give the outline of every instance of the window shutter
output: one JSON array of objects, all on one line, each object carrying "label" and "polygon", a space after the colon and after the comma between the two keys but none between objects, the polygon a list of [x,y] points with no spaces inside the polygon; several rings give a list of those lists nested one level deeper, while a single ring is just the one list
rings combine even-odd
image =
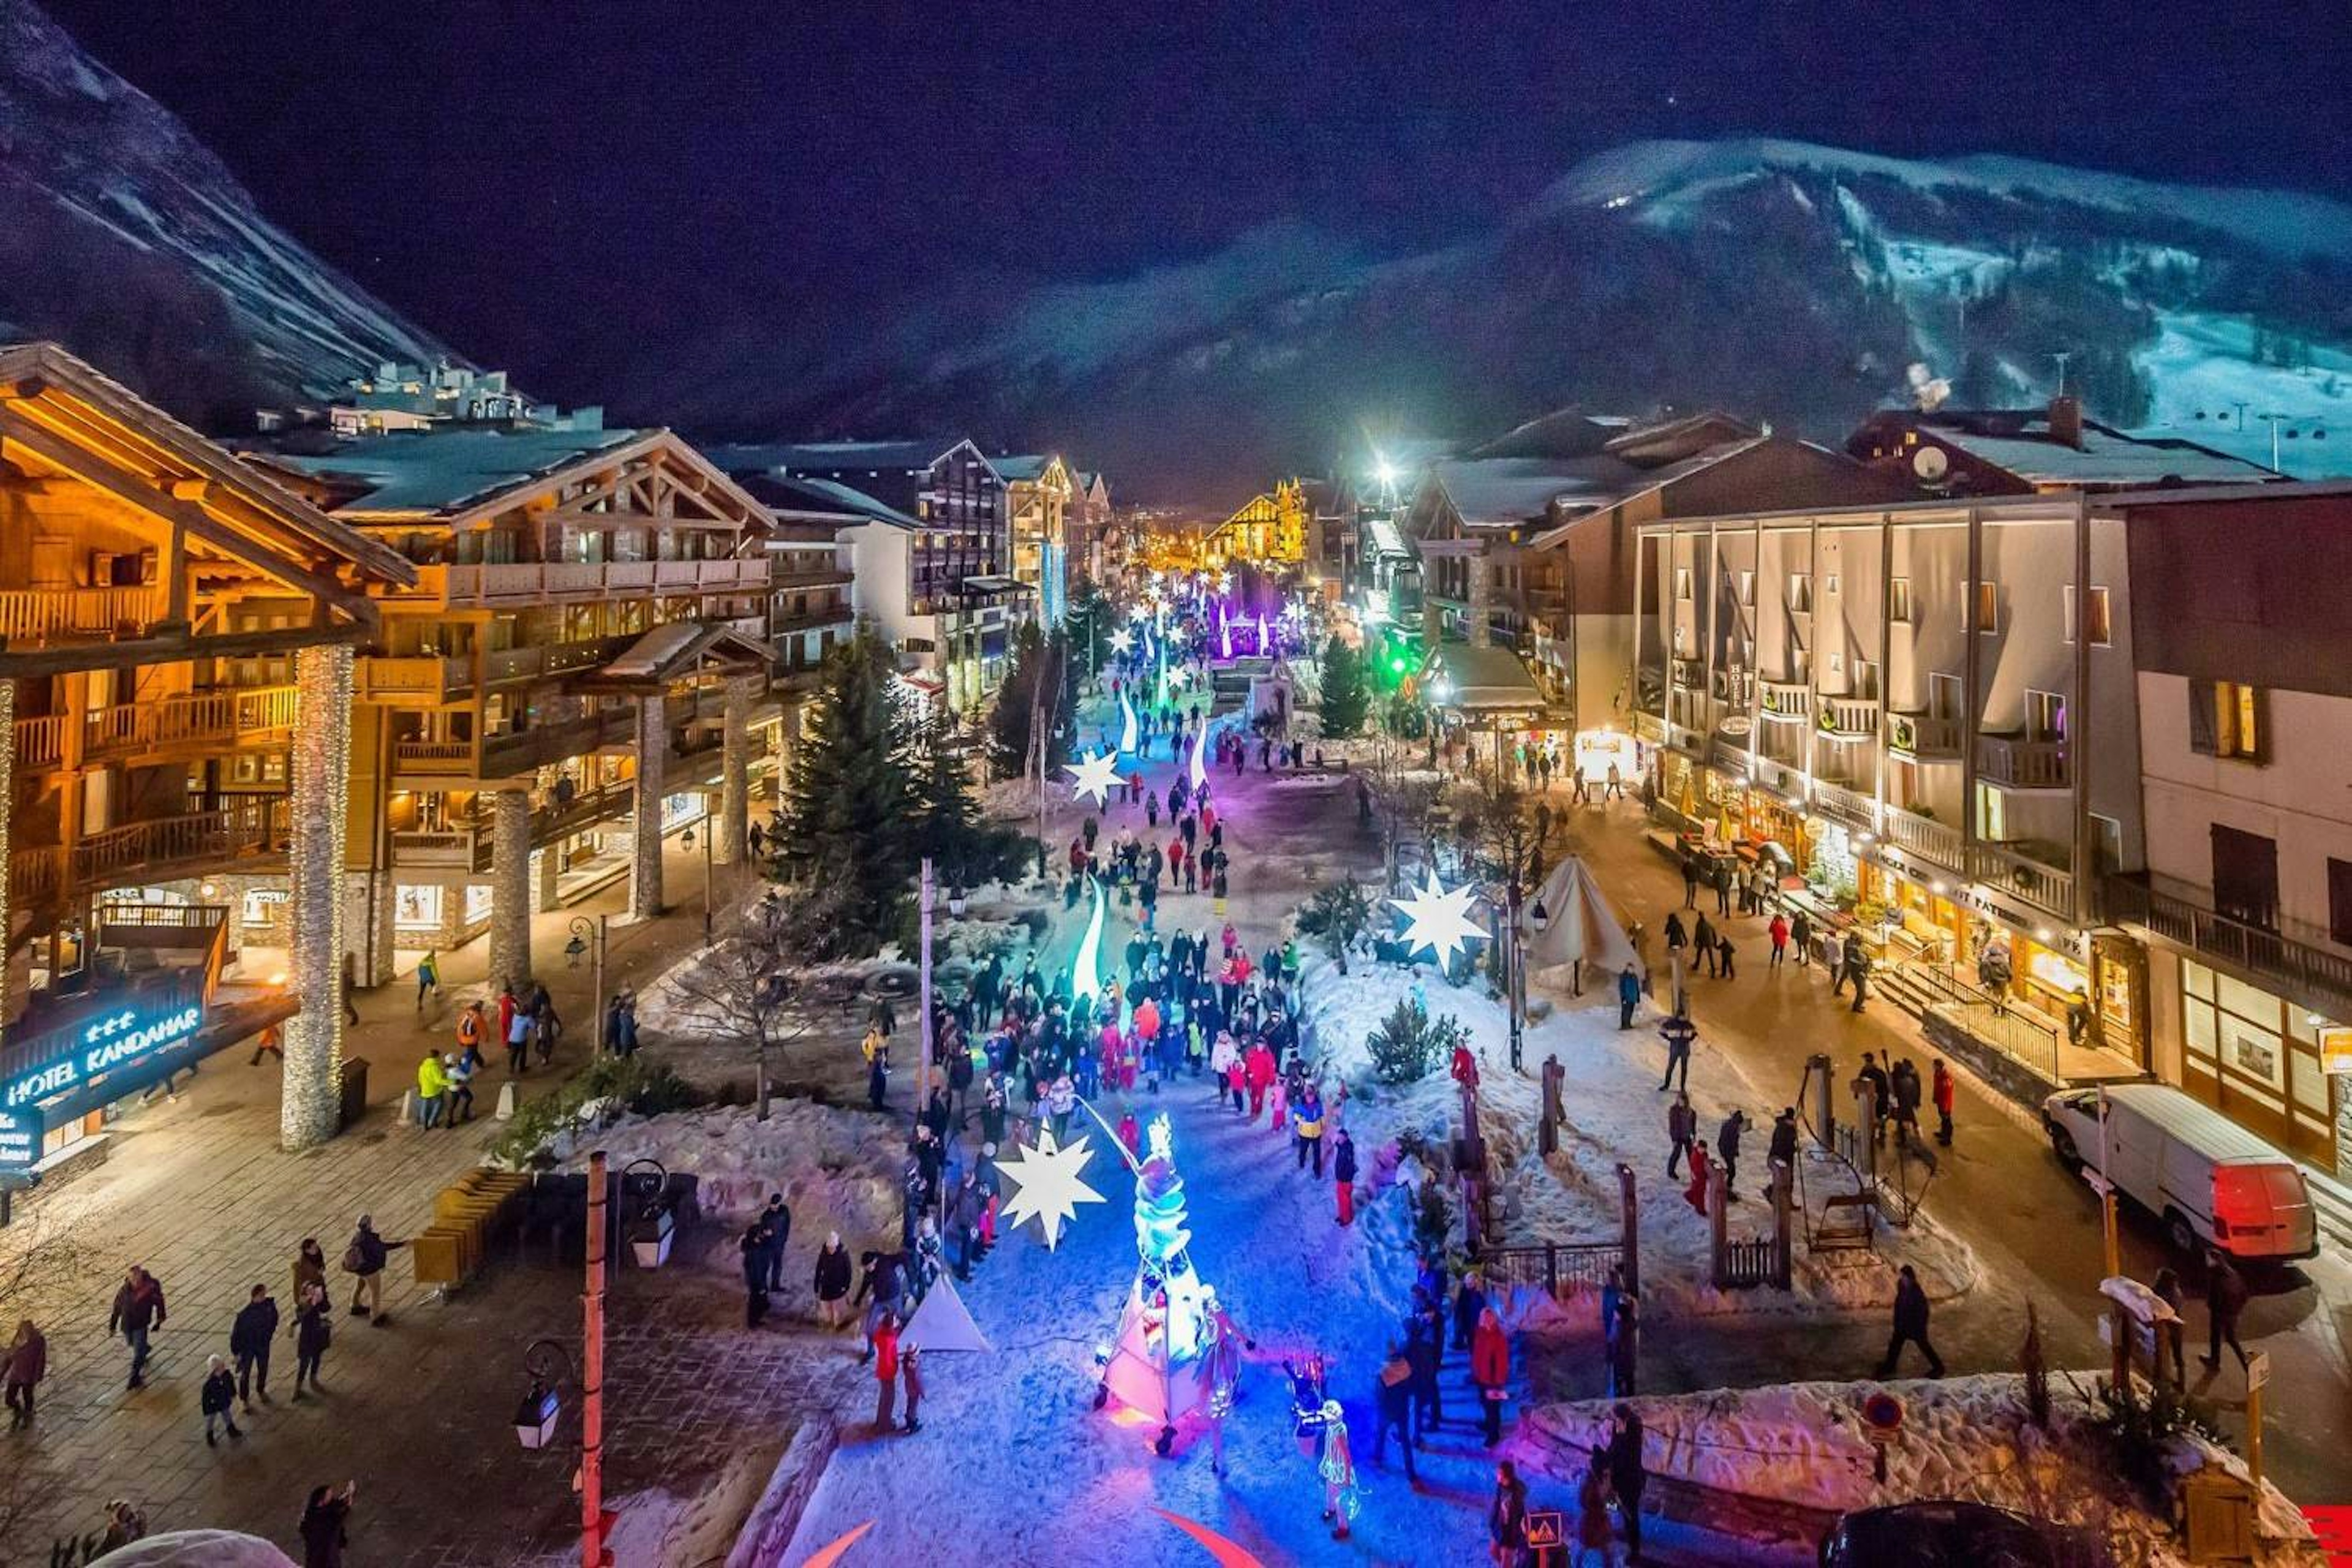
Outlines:
[{"label": "window shutter", "polygon": [[2191,680],[2189,685],[2189,742],[2193,752],[2209,755],[2219,754],[2215,683],[2200,680]]}]

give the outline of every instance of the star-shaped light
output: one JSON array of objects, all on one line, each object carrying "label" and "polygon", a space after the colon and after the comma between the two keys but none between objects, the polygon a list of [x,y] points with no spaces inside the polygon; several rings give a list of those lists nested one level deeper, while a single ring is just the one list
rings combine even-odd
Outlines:
[{"label": "star-shaped light", "polygon": [[1218,594],[1226,595],[1231,593],[1233,580],[1230,572],[1220,572],[1215,579]]},{"label": "star-shaped light", "polygon": [[1112,634],[1109,639],[1109,646],[1115,655],[1124,656],[1132,650],[1135,641],[1133,633],[1123,627]]},{"label": "star-shaped light", "polygon": [[1040,1221],[1048,1250],[1055,1249],[1064,1226],[1074,1220],[1077,1204],[1105,1202],[1105,1198],[1084,1182],[1083,1175],[1090,1152],[1087,1135],[1081,1135],[1066,1145],[1059,1144],[1049,1126],[1040,1126],[1036,1146],[1015,1145],[1011,1155],[998,1162],[998,1173],[1017,1186],[1006,1196],[1003,1213],[1008,1225],[1016,1226],[1034,1217]]},{"label": "star-shaped light", "polygon": [[1129,620],[1138,623],[1150,617],[1150,611],[1145,605],[1139,603],[1130,606]]},{"label": "star-shaped light", "polygon": [[1117,784],[1117,756],[1108,752],[1098,752],[1071,764],[1066,764],[1066,770],[1074,775],[1075,797],[1092,797],[1097,807],[1107,806],[1108,795]]},{"label": "star-shaped light", "polygon": [[1409,921],[1404,937],[1409,952],[1416,953],[1425,946],[1433,951],[1443,967],[1469,941],[1482,939],[1484,934],[1469,915],[1469,904],[1476,895],[1475,884],[1467,884],[1449,891],[1442,887],[1433,868],[1425,871],[1425,885],[1420,892],[1409,898],[1389,900]]},{"label": "star-shaped light", "polygon": [[1189,667],[1179,665],[1169,668],[1165,674],[1165,680],[1170,689],[1180,690],[1185,689],[1193,673]]}]

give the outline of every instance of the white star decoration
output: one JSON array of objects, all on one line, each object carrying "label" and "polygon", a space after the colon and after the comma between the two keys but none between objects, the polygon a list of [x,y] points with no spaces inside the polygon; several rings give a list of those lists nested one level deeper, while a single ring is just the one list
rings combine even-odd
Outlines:
[{"label": "white star decoration", "polygon": [[1184,689],[1191,679],[1192,672],[1188,666],[1175,666],[1167,670],[1165,678],[1170,689],[1180,690]]},{"label": "white star decoration", "polygon": [[1131,651],[1134,645],[1134,636],[1129,629],[1121,628],[1112,634],[1109,639],[1110,647],[1115,654],[1123,656]]},{"label": "white star decoration", "polygon": [[1427,870],[1423,889],[1412,897],[1389,900],[1409,921],[1404,939],[1412,953],[1426,946],[1434,952],[1442,967],[1469,941],[1481,939],[1484,934],[1469,916],[1468,906],[1476,894],[1476,886],[1469,883],[1450,891],[1444,889],[1433,870]]},{"label": "white star decoration", "polygon": [[1074,791],[1076,797],[1091,796],[1098,807],[1107,805],[1108,794],[1117,784],[1117,756],[1109,752],[1097,752],[1071,764],[1066,764],[1066,770],[1074,775]]},{"label": "white star decoration", "polygon": [[1083,1134],[1066,1145],[1059,1145],[1050,1127],[1040,1127],[1035,1147],[1015,1145],[1012,1155],[999,1162],[998,1173],[1018,1186],[1007,1196],[1003,1212],[1007,1223],[1015,1227],[1033,1216],[1040,1221],[1049,1250],[1055,1248],[1065,1225],[1074,1220],[1078,1203],[1103,1203],[1105,1199],[1081,1179],[1090,1153],[1087,1137]]}]

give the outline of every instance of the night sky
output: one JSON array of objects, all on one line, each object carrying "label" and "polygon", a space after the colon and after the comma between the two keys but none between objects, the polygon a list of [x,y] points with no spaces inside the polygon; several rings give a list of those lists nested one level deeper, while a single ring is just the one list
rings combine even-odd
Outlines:
[{"label": "night sky", "polygon": [[1082,278],[1201,253],[1266,218],[1294,217],[1375,249],[1427,245],[1527,199],[1583,154],[1636,137],[1774,133],[1910,156],[1998,151],[2171,179],[2293,185],[2352,198],[2352,13],[2338,0],[2245,5],[2040,4],[1409,6],[1388,3],[959,7],[720,4],[167,5],[156,0],[46,0],[87,47],[173,110],[225,158],[277,220],[445,340],[560,398],[626,404],[633,366],[678,335],[772,330],[785,298],[810,333],[855,330],[957,273]]}]

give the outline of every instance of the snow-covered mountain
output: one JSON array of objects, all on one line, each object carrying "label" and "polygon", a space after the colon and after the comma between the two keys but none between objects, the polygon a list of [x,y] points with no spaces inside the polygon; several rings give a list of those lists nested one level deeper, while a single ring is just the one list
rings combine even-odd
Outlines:
[{"label": "snow-covered mountain", "polygon": [[385,358],[428,362],[448,352],[272,224],[233,174],[169,112],[90,57],[30,0],[0,0],[0,338],[52,337],[185,416],[207,421],[271,400],[322,392]]},{"label": "snow-covered mountain", "polygon": [[1167,482],[1221,464],[1237,479],[1328,456],[1367,433],[1486,434],[1565,402],[1627,410],[1714,404],[1835,440],[1866,410],[1906,399],[1915,363],[1975,405],[2035,404],[2054,391],[2061,353],[2068,383],[2108,423],[2188,435],[2267,462],[2276,412],[2284,467],[2299,473],[2352,471],[2352,206],[2297,193],[2188,188],[1992,155],[1920,163],[1772,140],[1638,142],[1595,156],[1485,230],[1428,252],[1376,258],[1291,226],[1252,233],[1209,258],[1109,280],[983,289],[875,338],[864,361],[798,366],[787,380],[761,354],[722,356],[682,381],[711,399],[680,416],[851,436],[950,423],[1003,441],[1059,440],[1121,475]]}]

